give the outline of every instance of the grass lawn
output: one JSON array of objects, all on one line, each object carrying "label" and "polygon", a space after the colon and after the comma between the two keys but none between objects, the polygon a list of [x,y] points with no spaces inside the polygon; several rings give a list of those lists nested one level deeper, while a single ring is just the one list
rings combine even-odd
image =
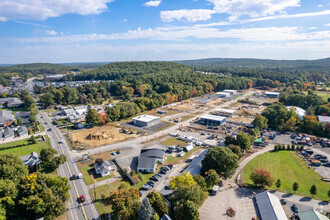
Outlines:
[{"label": "grass lawn", "polygon": [[172,155],[168,156],[167,157],[165,164],[176,164],[181,163],[187,160],[191,155],[193,153],[200,149],[201,149],[201,147],[197,147],[196,145],[192,151],[186,152],[184,156],[183,157],[179,157],[173,156]]},{"label": "grass lawn", "polygon": [[110,160],[112,159],[112,155],[111,157],[110,152],[104,152],[102,153],[93,155],[93,159],[94,158],[91,162],[87,163],[77,162],[77,165],[80,171],[83,175],[83,178],[87,186],[88,185],[93,184],[95,183],[92,177],[91,176],[92,173],[94,178],[97,182],[99,181],[110,178],[114,176],[114,175],[112,172],[109,176],[101,177],[94,173],[94,169],[93,165],[95,160],[95,158],[101,158],[105,161],[106,160]]},{"label": "grass lawn", "polygon": [[[20,157],[21,156],[27,155],[34,151],[40,155],[41,150],[43,149],[50,148],[51,146],[49,139],[47,135],[45,135],[47,141],[31,145],[14,148],[4,150],[0,150],[0,154],[8,153],[12,153]],[[0,149],[4,147],[5,146],[9,146],[18,145],[23,143],[27,143],[27,142],[28,139],[20,140],[20,141],[11,142],[3,144],[0,145]]]},{"label": "grass lawn", "polygon": [[177,137],[172,137],[170,138],[169,138],[161,142],[161,144],[168,145],[166,146],[180,145],[178,146],[183,147],[187,145],[187,143],[176,138]]},{"label": "grass lawn", "polygon": [[242,179],[247,185],[252,183],[249,177],[254,169],[264,169],[269,171],[274,182],[270,189],[276,190],[275,182],[279,179],[281,180],[281,186],[278,190],[287,193],[293,193],[292,186],[294,182],[298,183],[299,187],[295,194],[302,196],[311,197],[309,190],[314,183],[317,189],[317,194],[313,198],[324,201],[328,201],[328,196],[327,194],[330,188],[330,183],[324,182],[322,181],[320,176],[313,169],[309,169],[305,161],[298,157],[294,151],[281,151],[279,152],[269,152],[258,156],[248,163],[244,168],[242,172]]},{"label": "grass lawn", "polygon": [[[315,92],[318,96],[322,97],[325,101],[329,100],[327,99],[330,98],[330,92],[322,91],[317,90],[319,91],[314,91],[314,94]],[[303,93],[307,95],[308,92],[304,91],[306,92]]]},{"label": "grass lawn", "polygon": [[45,131],[44,127],[40,124],[37,125],[40,131],[40,132],[44,132]]},{"label": "grass lawn", "polygon": [[[110,194],[108,184],[97,187],[95,187],[95,192],[93,187],[91,190],[90,188],[89,193],[91,196],[97,209],[99,214],[101,215],[106,213],[110,213],[111,211],[111,205],[110,205],[108,200],[107,199],[103,200],[101,195],[102,193],[107,197],[109,197]],[[126,182],[123,180],[117,180],[111,183],[110,184],[110,188],[111,192],[117,191],[119,186],[122,182]]]},{"label": "grass lawn", "polygon": [[150,177],[154,175],[155,175],[155,173],[152,173],[148,174],[142,174],[142,181],[134,186],[132,187],[139,190],[144,184],[148,182]]}]

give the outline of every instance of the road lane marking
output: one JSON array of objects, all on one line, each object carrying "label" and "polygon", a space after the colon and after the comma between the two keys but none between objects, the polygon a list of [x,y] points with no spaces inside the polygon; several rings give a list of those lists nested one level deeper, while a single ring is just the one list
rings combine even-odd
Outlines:
[{"label": "road lane marking", "polygon": [[[85,210],[82,203],[80,202],[82,204],[81,207],[83,211],[84,217],[87,220],[88,220]],[[76,185],[74,181],[72,181],[73,184],[76,192],[78,196],[79,199],[80,197],[80,196],[77,189]],[[67,161],[66,160],[66,164],[70,175],[70,177],[72,177],[72,173]],[[63,155],[65,155],[63,148],[62,143],[58,144],[60,145]],[[59,142],[60,140],[57,134],[56,135],[56,131],[53,131],[53,132],[58,140]],[[47,119],[47,115],[46,117],[44,117],[46,121],[47,124],[51,127],[51,126]]]}]

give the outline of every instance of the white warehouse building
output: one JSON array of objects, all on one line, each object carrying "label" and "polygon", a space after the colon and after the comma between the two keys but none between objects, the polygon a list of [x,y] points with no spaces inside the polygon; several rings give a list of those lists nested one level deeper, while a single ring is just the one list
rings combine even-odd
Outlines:
[{"label": "white warehouse building", "polygon": [[213,125],[217,126],[221,125],[225,123],[227,118],[225,117],[213,115],[205,114],[200,117],[200,122],[203,124]]},{"label": "white warehouse building", "polygon": [[219,108],[214,110],[216,111],[215,112],[219,114],[221,116],[230,117],[234,116],[234,115],[236,111],[237,110],[227,109]]},{"label": "white warehouse building", "polygon": [[133,120],[133,124],[140,127],[147,126],[151,126],[156,124],[160,122],[159,121],[160,117],[151,115],[139,115],[141,116],[134,117]]},{"label": "white warehouse building", "polygon": [[234,95],[237,94],[237,90],[231,90],[227,89],[222,92],[230,93],[230,95]]},{"label": "white warehouse building", "polygon": [[303,120],[303,116],[305,116],[306,112],[305,110],[299,107],[293,106],[288,106],[286,107],[289,112],[291,108],[294,108],[295,112],[301,120]]},{"label": "white warehouse building", "polygon": [[224,92],[218,92],[214,94],[216,95],[216,96],[220,98],[223,98],[231,96],[230,95],[230,93]]}]

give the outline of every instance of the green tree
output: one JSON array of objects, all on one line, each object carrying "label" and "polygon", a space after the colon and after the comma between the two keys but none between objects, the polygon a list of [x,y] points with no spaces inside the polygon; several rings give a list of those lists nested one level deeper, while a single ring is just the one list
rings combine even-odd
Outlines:
[{"label": "green tree", "polygon": [[92,123],[96,125],[97,125],[101,124],[101,120],[100,116],[97,111],[96,109],[92,109],[88,111],[86,117],[86,122],[88,123]]},{"label": "green tree", "polygon": [[240,146],[242,150],[249,150],[251,146],[251,143],[249,137],[246,133],[240,132],[242,133],[237,134],[237,142],[239,146]]},{"label": "green tree", "polygon": [[281,180],[279,179],[278,178],[275,184],[277,188],[277,189],[281,187]]},{"label": "green tree", "polygon": [[113,217],[114,215],[115,219],[120,218],[124,220],[136,219],[141,202],[140,201],[139,193],[137,189],[129,188],[131,189],[122,189],[118,191],[111,193],[110,200],[112,207],[113,213]]},{"label": "green tree", "polygon": [[198,220],[199,218],[198,205],[191,201],[187,200],[187,201],[180,202],[176,207],[174,213],[175,219],[178,220]]},{"label": "green tree", "polygon": [[268,126],[273,129],[279,130],[283,128],[284,124],[287,119],[288,113],[288,111],[284,105],[280,104],[273,104],[269,106],[262,112],[262,116],[263,116],[268,119]]},{"label": "green tree", "polygon": [[32,124],[36,122],[37,120],[36,116],[34,115],[30,115],[29,120]]},{"label": "green tree", "polygon": [[294,182],[292,186],[292,188],[294,192],[295,193],[298,189],[299,188],[299,184],[296,182]]},{"label": "green tree", "polygon": [[38,142],[35,136],[33,134],[28,141],[30,144],[36,144]]},{"label": "green tree", "polygon": [[152,206],[155,211],[159,216],[163,216],[165,214],[169,214],[169,209],[168,205],[165,200],[163,196],[158,192],[155,190],[149,193],[148,193],[147,197]]},{"label": "green tree", "polygon": [[175,203],[181,201],[185,201],[189,200],[195,203],[200,206],[200,204],[201,206],[206,198],[207,198],[208,194],[209,193],[205,192],[196,184],[196,185],[185,186],[174,189],[173,196],[171,197],[171,201]]},{"label": "green tree", "polygon": [[152,220],[154,215],[154,210],[151,205],[147,197],[143,199],[138,212],[138,220]]},{"label": "green tree", "polygon": [[33,104],[35,104],[35,102],[32,96],[30,95],[28,95],[24,98],[23,103],[24,107],[27,108],[31,108],[29,107]]},{"label": "green tree", "polygon": [[260,169],[256,169],[250,174],[250,178],[254,184],[260,187],[268,186],[269,188],[272,185],[273,181],[273,180],[270,175],[270,174],[271,173],[266,170]]},{"label": "green tree", "polygon": [[196,174],[192,176],[194,177],[193,178],[196,183],[200,186],[202,190],[206,191],[207,189],[207,185],[205,181],[205,178],[203,176]]},{"label": "green tree", "polygon": [[205,181],[207,185],[207,188],[210,189],[215,185],[219,185],[218,184],[220,180],[220,177],[219,176],[215,170],[212,169],[205,172],[206,178],[205,176]]},{"label": "green tree", "polygon": [[232,145],[232,144],[227,147],[240,158],[242,155],[241,148],[239,146],[235,145]]},{"label": "green tree", "polygon": [[0,212],[0,216],[4,216],[4,220],[6,215],[8,219],[10,217],[11,213],[15,213],[15,201],[18,194],[18,190],[16,185],[12,180],[8,180],[0,179],[0,207],[2,207],[3,211],[3,213]]},{"label": "green tree", "polygon": [[237,145],[238,144],[236,139],[232,136],[226,136],[225,139],[225,144],[226,146],[233,145]]},{"label": "green tree", "polygon": [[178,187],[189,186],[198,184],[194,181],[192,174],[191,176],[191,174],[187,172],[183,172],[181,176],[177,175],[179,176],[172,177],[174,176],[170,177],[173,179],[170,182],[169,187],[170,189],[174,189]]},{"label": "green tree", "polygon": [[260,130],[261,130],[268,127],[268,119],[261,115],[260,115],[256,116],[256,117],[252,123],[254,126],[254,127],[259,129]]},{"label": "green tree", "polygon": [[40,102],[41,102],[43,108],[48,108],[49,106],[53,106],[55,103],[54,99],[54,95],[51,93],[47,93],[43,94],[40,98]]},{"label": "green tree", "polygon": [[158,214],[156,213],[158,212],[155,212],[153,218],[153,220],[160,220],[160,218]]},{"label": "green tree", "polygon": [[23,118],[18,118],[17,120],[17,124],[20,125],[24,124],[23,123]]},{"label": "green tree", "polygon": [[28,175],[28,170],[21,159],[15,155],[13,154],[1,154],[0,161],[0,179],[8,180],[12,180],[14,183],[18,183],[22,177]]},{"label": "green tree", "polygon": [[39,113],[39,109],[37,107],[35,103],[34,103],[30,106],[29,110],[32,116],[33,115],[37,115]]},{"label": "green tree", "polygon": [[313,106],[309,106],[306,111],[306,115],[315,115],[315,110]]},{"label": "green tree", "polygon": [[317,193],[317,189],[315,185],[312,185],[311,189],[310,187],[310,192],[312,195],[316,195]]},{"label": "green tree", "polygon": [[214,169],[220,175],[226,177],[224,178],[231,177],[234,173],[235,171],[238,166],[238,156],[229,149],[228,148],[220,147],[216,147],[211,149],[207,152],[205,157],[202,162],[202,172],[206,172],[207,170]]},{"label": "green tree", "polygon": [[56,169],[67,160],[65,155],[54,156],[58,153],[55,149],[49,148],[46,149],[42,149],[40,153],[40,159],[42,162],[43,166],[51,171]]}]

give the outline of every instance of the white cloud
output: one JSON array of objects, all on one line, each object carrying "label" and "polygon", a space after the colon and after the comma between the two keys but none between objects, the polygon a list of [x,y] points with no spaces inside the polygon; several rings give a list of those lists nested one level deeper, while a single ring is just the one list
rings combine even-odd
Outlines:
[{"label": "white cloud", "polygon": [[214,12],[213,10],[205,9],[195,9],[191,10],[185,9],[180,9],[182,10],[163,11],[161,11],[160,16],[162,20],[168,22],[176,20],[183,21],[194,22],[199,21],[203,21],[207,20],[211,18],[211,14],[215,13]]},{"label": "white cloud", "polygon": [[190,38],[201,39],[234,39],[246,42],[279,42],[303,40],[311,40],[322,39],[326,40],[330,39],[330,31],[318,31],[312,32],[296,27],[276,27],[254,28],[247,28],[223,30],[217,28],[194,26],[192,27],[163,27],[144,29],[139,28],[135,30],[131,30],[122,33],[104,34],[86,34],[62,36],[55,36],[32,38],[22,38],[10,39],[11,42],[26,43],[36,43],[40,42],[49,43],[62,43],[85,42],[101,41],[122,40],[148,39],[157,40],[169,40],[184,41]]},{"label": "white cloud", "polygon": [[300,0],[237,0],[206,0],[214,6],[212,10],[206,9],[187,9],[167,11],[161,11],[161,19],[168,22],[176,20],[193,22],[200,21],[204,21],[210,19],[212,14],[219,13],[225,13],[229,15],[229,21],[233,21],[238,19],[241,15],[246,15],[250,17],[258,17],[262,16],[273,15],[276,13],[283,13],[286,8],[292,7],[296,7],[300,6]]},{"label": "white cloud", "polygon": [[98,14],[103,12],[108,9],[107,3],[109,3],[113,0],[28,0],[0,0],[0,21],[4,21],[17,19],[24,20],[44,20],[51,17],[56,17],[60,16],[64,14],[70,14],[70,13],[83,15]]},{"label": "white cloud", "polygon": [[330,27],[330,23],[326,24],[325,25],[325,26]]},{"label": "white cloud", "polygon": [[47,30],[44,32],[48,35],[49,35],[53,36],[58,34],[59,33],[54,30]]},{"label": "white cloud", "polygon": [[156,7],[160,5],[161,1],[162,0],[156,0],[154,1],[149,1],[144,3],[144,6],[149,7]]}]

